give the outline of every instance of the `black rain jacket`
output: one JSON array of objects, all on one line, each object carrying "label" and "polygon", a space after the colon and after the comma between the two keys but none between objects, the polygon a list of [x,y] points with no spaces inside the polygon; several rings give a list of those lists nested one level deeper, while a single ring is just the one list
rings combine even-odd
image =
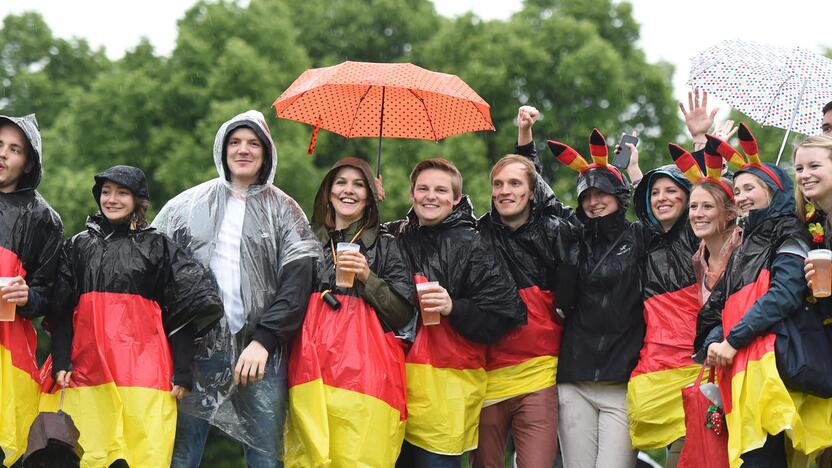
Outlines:
[{"label": "black rain jacket", "polygon": [[182,345],[193,347],[192,337],[204,335],[222,316],[222,304],[211,274],[169,238],[152,228],[132,230],[125,224],[111,225],[102,215],[98,214],[87,219],[87,229],[64,242],[61,252],[58,276],[50,303],[54,327],[52,344],[53,372],[72,369],[70,362],[73,334],[73,312],[81,296],[87,294],[99,294],[106,305],[107,293],[129,294],[156,302],[161,307],[163,327],[173,347],[174,369],[173,383],[191,389],[191,360],[193,352],[177,352],[175,338],[184,328],[190,327],[189,333],[183,333],[191,342]]},{"label": "black rain jacket", "polygon": [[[629,188],[610,171],[602,168],[592,168],[578,175],[576,185],[579,203],[571,219],[578,223],[579,229],[580,248],[575,265],[577,284],[572,297],[562,294],[560,303],[565,313],[564,331],[558,367],[558,382],[627,382],[633,369],[637,363],[645,332],[641,291],[641,274],[646,252],[646,237],[640,225],[627,220],[626,215],[630,195]],[[588,187],[595,188],[617,197],[619,208],[616,213],[597,218],[588,218],[579,204]]]},{"label": "black rain jacket", "polygon": [[385,231],[395,235],[412,271],[422,273],[431,281],[438,281],[448,292],[453,302],[452,312],[447,318],[450,324],[462,337],[477,343],[490,344],[497,342],[504,334],[515,327],[526,323],[526,307],[519,296],[505,264],[486,244],[475,229],[476,224],[471,203],[468,196],[464,196],[446,219],[434,226],[420,226],[415,213],[411,210],[407,218],[385,225]]},{"label": "black rain jacket", "polygon": [[[778,177],[785,188],[781,191],[768,176],[755,168],[745,169],[737,172],[752,172],[772,187],[773,197],[768,208],[751,211],[743,222],[743,242],[734,252],[726,267],[723,277],[717,284],[708,301],[700,310],[697,321],[697,332],[694,345],[704,359],[707,345],[722,340],[723,335],[734,348],[739,349],[747,345],[756,337],[771,330],[772,325],[795,313],[803,304],[806,288],[802,273],[802,258],[789,259],[795,265],[775,265],[778,250],[785,242],[789,241],[808,246],[810,241],[808,233],[795,215],[792,182],[784,170],[772,165],[767,165]],[[736,296],[734,303],[743,303],[747,286],[755,284],[763,272],[771,273],[771,282],[778,281],[790,287],[780,289],[788,294],[780,297],[769,290],[759,298],[748,298],[754,304],[748,310],[731,312],[743,316],[729,331],[722,328],[724,309],[730,297]],[[778,271],[782,274],[784,278],[779,278]]]},{"label": "black rain jacket", "polygon": [[[386,332],[405,327],[415,314],[415,310],[409,300],[415,293],[411,273],[407,267],[395,238],[388,234],[379,234],[378,209],[376,198],[376,188],[371,170],[365,161],[349,156],[337,162],[324,178],[316,196],[312,225],[318,239],[322,243],[323,259],[316,276],[317,282],[316,291],[331,290],[337,294],[357,295],[366,300],[373,308]],[[368,183],[368,196],[365,217],[341,231],[327,226],[327,217],[329,202],[329,192],[336,174],[342,167],[352,167],[361,171]],[[361,245],[360,251],[366,258],[371,272],[366,284],[356,280],[353,288],[345,289],[337,288],[335,282],[335,264],[332,251],[338,242],[352,242]]]},{"label": "black rain jacket", "polygon": [[0,115],[0,124],[12,123],[22,130],[32,147],[35,158],[33,169],[29,173],[22,176],[15,191],[11,193],[0,193],[0,261],[4,270],[8,268],[10,276],[22,275],[30,287],[27,306],[17,308],[17,313],[22,317],[29,319],[45,315],[47,311],[47,301],[54,281],[59,249],[63,238],[63,225],[59,216],[36,190],[42,176],[42,161],[41,138],[35,116],[31,114],[20,118]]}]

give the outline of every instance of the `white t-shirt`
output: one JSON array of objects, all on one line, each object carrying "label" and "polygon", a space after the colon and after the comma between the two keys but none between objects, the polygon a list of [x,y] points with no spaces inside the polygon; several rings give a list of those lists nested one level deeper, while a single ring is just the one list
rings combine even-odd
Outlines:
[{"label": "white t-shirt", "polygon": [[221,295],[227,322],[232,333],[236,333],[245,326],[246,317],[241,294],[241,274],[240,269],[242,229],[245,216],[245,196],[241,194],[233,194],[228,200],[214,250],[210,262],[210,267],[218,283]]}]

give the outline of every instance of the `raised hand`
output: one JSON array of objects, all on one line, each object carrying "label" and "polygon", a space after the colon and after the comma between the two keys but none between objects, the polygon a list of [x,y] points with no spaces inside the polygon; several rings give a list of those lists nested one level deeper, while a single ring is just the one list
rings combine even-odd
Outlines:
[{"label": "raised hand", "polygon": [[688,109],[686,110],[683,102],[679,101],[679,107],[685,119],[686,125],[693,139],[696,149],[696,145],[705,143],[705,135],[714,123],[714,118],[719,109],[715,108],[709,112],[707,109],[708,96],[707,91],[702,90],[700,100],[700,91],[696,87],[693,92],[688,92]]},{"label": "raised hand", "polygon": [[517,120],[518,128],[518,139],[517,143],[521,146],[530,143],[532,140],[532,127],[539,118],[539,112],[535,107],[529,106],[521,106],[518,110]]}]

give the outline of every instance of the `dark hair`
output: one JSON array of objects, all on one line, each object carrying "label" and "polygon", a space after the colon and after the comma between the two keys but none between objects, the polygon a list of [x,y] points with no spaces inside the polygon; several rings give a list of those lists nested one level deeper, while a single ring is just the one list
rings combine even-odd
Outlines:
[{"label": "dark hair", "polygon": [[147,213],[150,203],[148,199],[138,197],[133,195],[135,206],[134,210],[129,219],[129,226],[131,230],[137,230],[146,228],[148,226],[147,217]]},{"label": "dark hair", "polygon": [[23,136],[24,144],[24,153],[26,157],[26,165],[32,164],[33,165],[37,162],[37,158],[35,150],[28,136],[22,128],[13,122],[8,120],[4,121],[0,120],[0,128],[7,126],[10,126],[18,130],[19,133]]},{"label": "dark hair", "polygon": [[827,112],[832,111],[832,101],[830,101],[823,107],[822,114],[826,114]]}]

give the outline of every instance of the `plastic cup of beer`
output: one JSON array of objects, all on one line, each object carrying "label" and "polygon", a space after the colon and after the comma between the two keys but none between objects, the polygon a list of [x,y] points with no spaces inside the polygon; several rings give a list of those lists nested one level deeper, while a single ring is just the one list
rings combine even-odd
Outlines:
[{"label": "plastic cup of beer", "polygon": [[817,298],[824,298],[832,295],[832,250],[824,249],[816,249],[808,252],[808,258],[814,267],[815,275],[811,278],[812,292],[813,296]]},{"label": "plastic cup of beer", "polygon": [[[0,322],[10,322],[15,320],[16,305],[12,303],[5,301],[2,297],[3,293],[0,293]],[[2,288],[9,285],[14,278],[10,277],[0,277],[0,288]]]},{"label": "plastic cup of beer", "polygon": [[425,282],[416,284],[417,295],[420,303],[420,307],[423,325],[427,326],[430,325],[439,325],[441,316],[438,311],[434,312],[429,312],[425,311],[425,307],[422,302],[422,294],[439,285],[440,282],[432,281],[430,282]]},{"label": "plastic cup of beer", "polygon": [[[342,288],[352,288],[354,283],[355,273],[343,271],[339,268],[336,267],[336,286]],[[336,253],[339,257],[342,252],[348,252],[352,251],[356,252],[360,251],[360,245],[352,243],[343,242],[336,245]]]}]

